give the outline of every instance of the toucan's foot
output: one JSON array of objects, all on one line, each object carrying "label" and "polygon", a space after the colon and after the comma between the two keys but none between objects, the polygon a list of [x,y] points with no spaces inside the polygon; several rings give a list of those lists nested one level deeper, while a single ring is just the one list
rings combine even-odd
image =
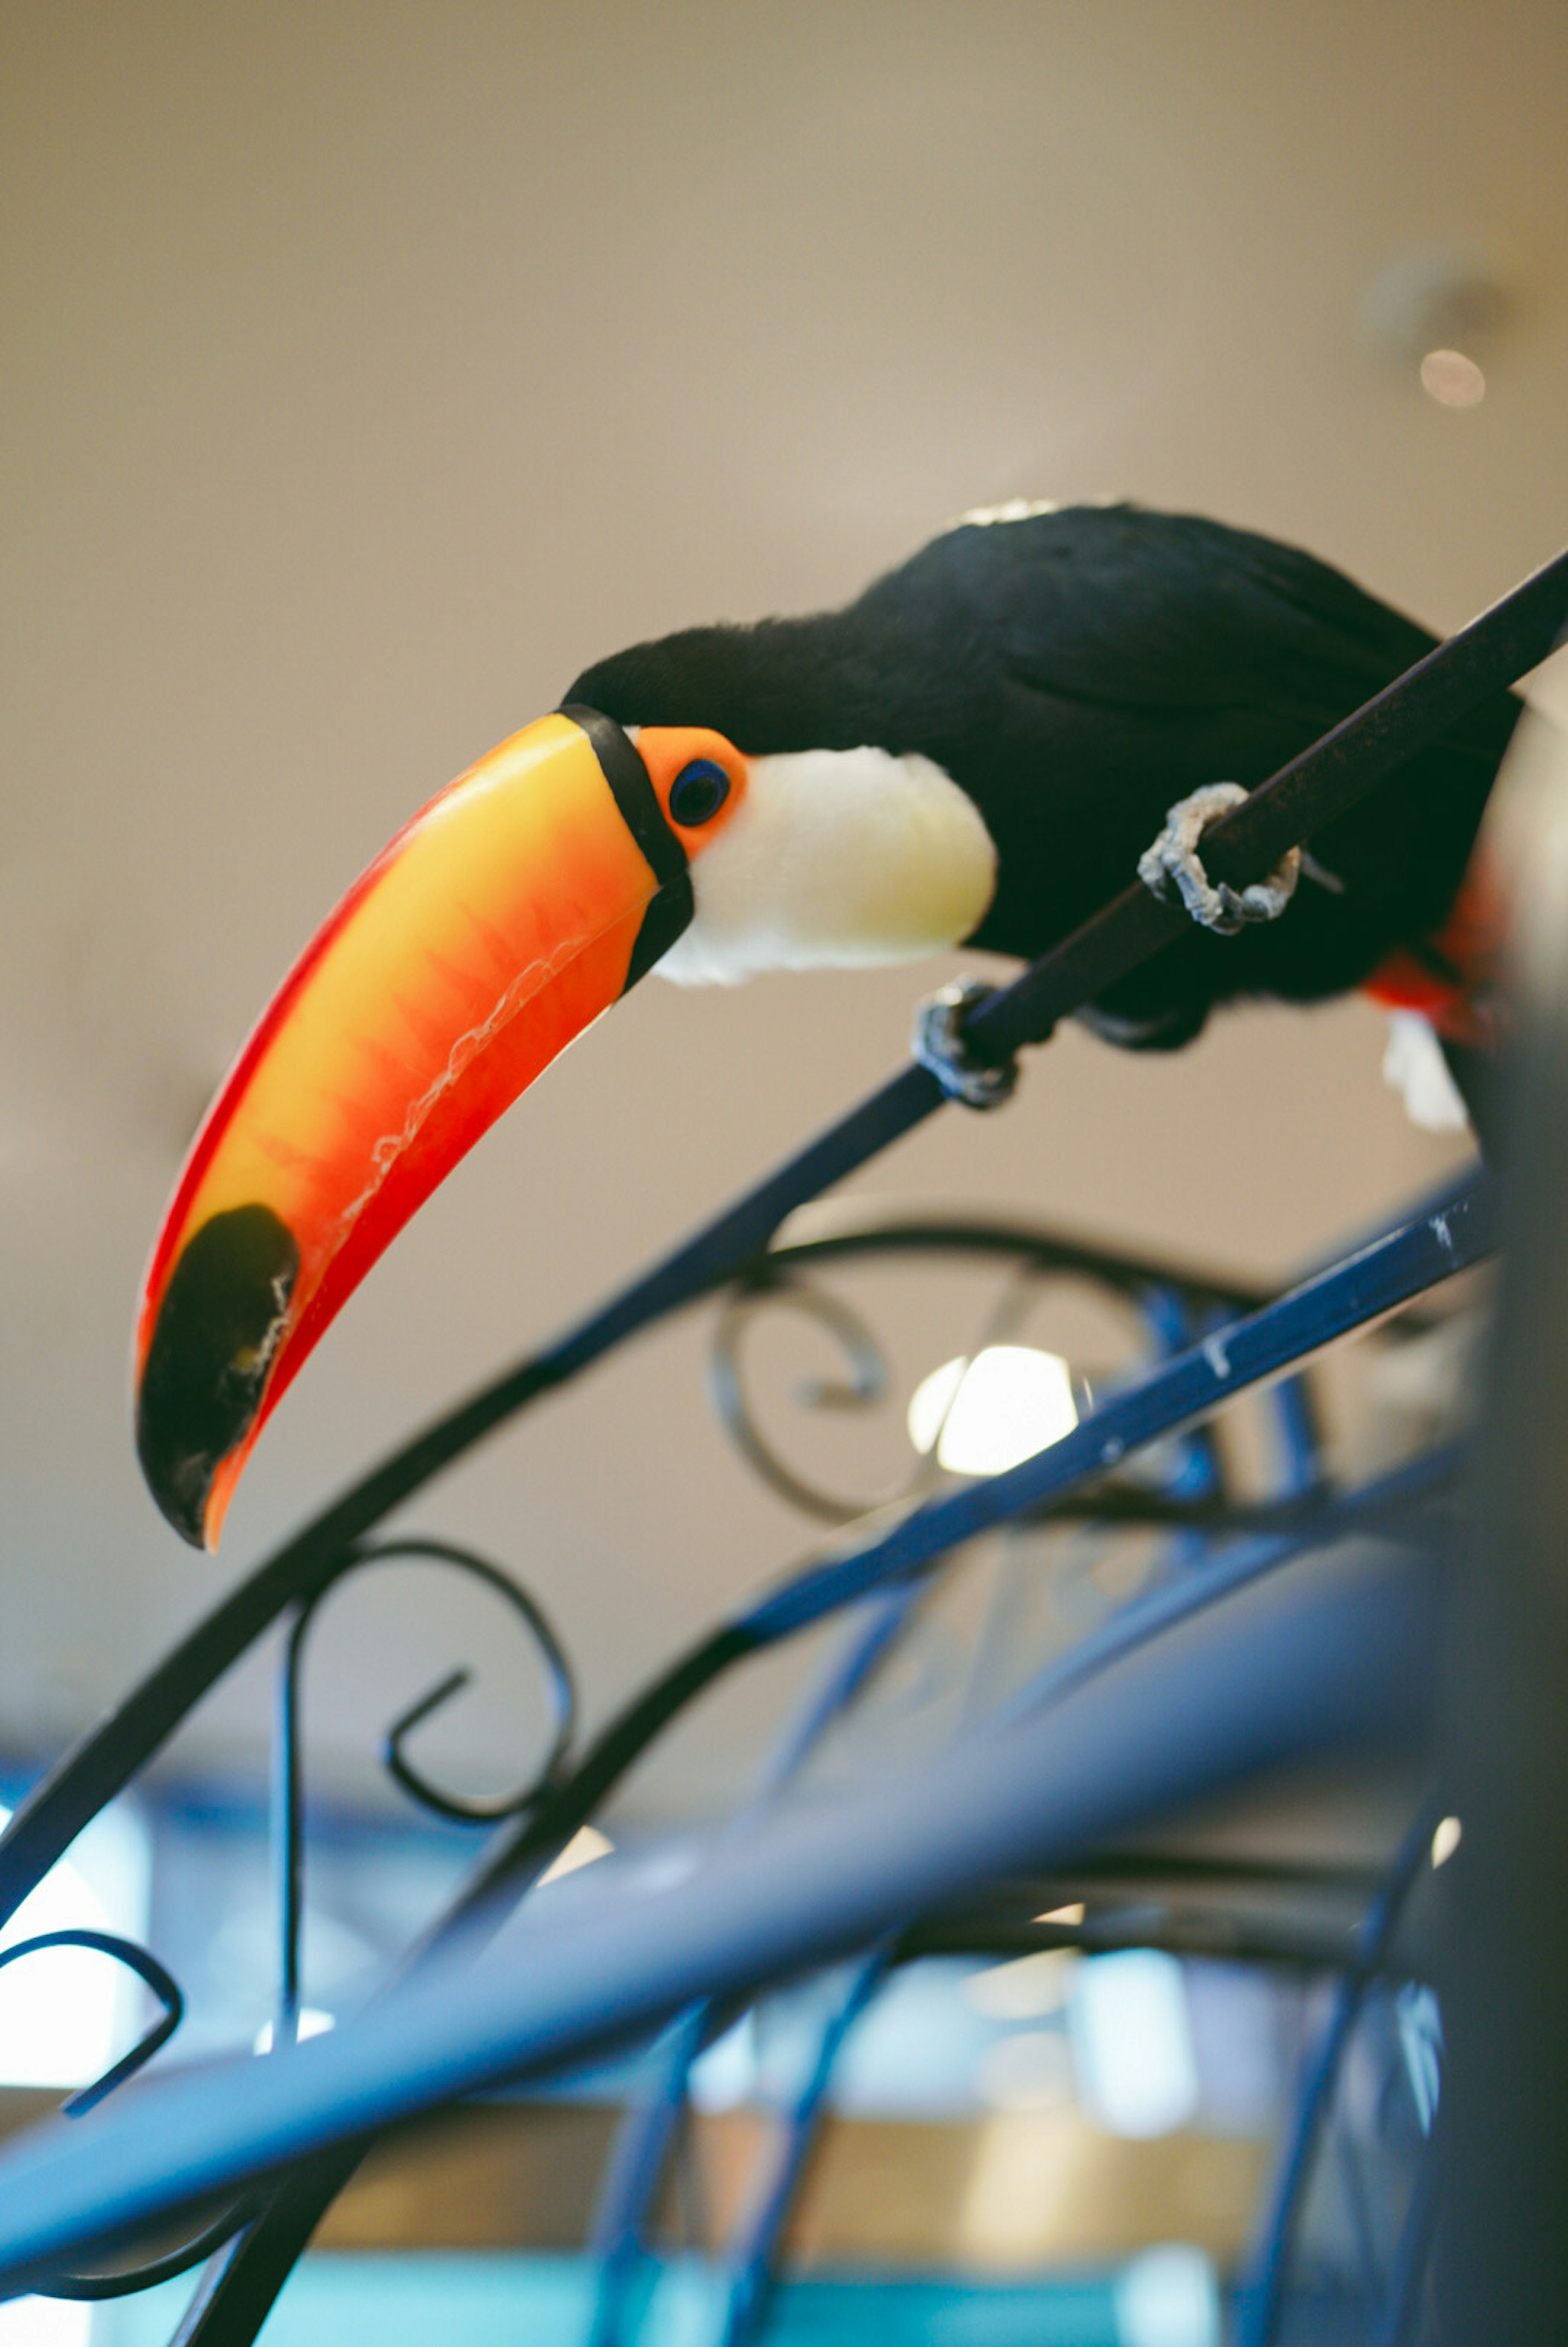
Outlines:
[{"label": "toucan's foot", "polygon": [[1166,827],[1138,862],[1138,877],[1154,895],[1166,900],[1178,898],[1197,924],[1220,935],[1234,935],[1249,923],[1275,919],[1285,910],[1296,888],[1301,866],[1301,851],[1293,846],[1264,878],[1239,890],[1210,880],[1199,853],[1202,837],[1208,826],[1245,802],[1248,793],[1240,784],[1221,781],[1195,790],[1168,808]]}]

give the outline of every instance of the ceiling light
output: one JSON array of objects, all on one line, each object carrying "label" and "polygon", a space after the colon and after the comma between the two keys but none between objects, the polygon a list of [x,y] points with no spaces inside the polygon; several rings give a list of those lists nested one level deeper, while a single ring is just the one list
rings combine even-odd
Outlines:
[{"label": "ceiling light", "polygon": [[1003,1472],[1069,1433],[1078,1422],[1070,1367],[1061,1357],[1027,1347],[997,1346],[985,1348],[974,1360],[951,1359],[923,1379],[911,1399],[906,1418],[911,1441],[921,1456],[935,1449],[938,1464],[954,1473],[987,1476]]},{"label": "ceiling light", "polygon": [[1485,395],[1486,379],[1481,367],[1465,354],[1452,349],[1438,348],[1428,351],[1420,361],[1420,376],[1423,389],[1436,403],[1452,408],[1467,408],[1478,405]]},{"label": "ceiling light", "polygon": [[1109,2133],[1135,2139],[1163,2136],[1192,2120],[1199,2105],[1199,2082],[1181,1964],[1167,1953],[1144,1948],[1082,1960],[1075,1973],[1069,2023],[1081,2096],[1090,2116]]}]

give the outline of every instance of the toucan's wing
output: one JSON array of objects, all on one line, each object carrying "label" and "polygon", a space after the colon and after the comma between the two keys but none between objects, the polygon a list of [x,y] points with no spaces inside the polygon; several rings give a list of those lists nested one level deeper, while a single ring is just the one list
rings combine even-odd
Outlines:
[{"label": "toucan's wing", "polygon": [[[993,560],[1008,562],[1010,614],[999,646],[1008,672],[1030,689],[1119,708],[1179,712],[1239,711],[1292,724],[1324,725],[1422,656],[1435,641],[1427,631],[1369,595],[1341,573],[1302,551],[1198,518],[1150,513],[1131,506],[1074,509],[1023,524],[1015,544],[1007,530]],[[977,549],[955,542],[952,558],[960,577]]]},{"label": "toucan's wing", "polygon": [[[1432,649],[1431,635],[1310,556],[1214,522],[1124,507],[1079,508],[985,529],[957,530],[916,558],[941,566],[951,632],[972,631],[993,717],[975,784],[1002,846],[1002,883],[977,942],[1036,953],[1128,877],[1172,802],[1208,781],[1260,782]],[[1172,1040],[1194,1032],[1207,1001],[1254,990],[1311,999],[1359,983],[1397,943],[1440,927],[1461,877],[1481,814],[1519,710],[1512,695],[1499,694],[1314,845],[1322,864],[1346,883],[1341,896],[1308,888],[1278,928],[1222,941],[1196,933],[1116,993],[1117,1009]],[[989,610],[993,627],[983,647],[977,620]]]}]

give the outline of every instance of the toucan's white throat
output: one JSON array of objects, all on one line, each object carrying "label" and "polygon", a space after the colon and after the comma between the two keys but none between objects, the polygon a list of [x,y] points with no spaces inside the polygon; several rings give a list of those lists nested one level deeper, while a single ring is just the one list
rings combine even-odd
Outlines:
[{"label": "toucan's white throat", "polygon": [[959,943],[979,925],[994,890],[997,852],[977,808],[939,765],[922,756],[865,747],[763,756],[750,760],[746,801],[711,845],[691,859],[695,919],[657,966],[660,974],[680,984],[734,984],[766,970],[898,963]]}]

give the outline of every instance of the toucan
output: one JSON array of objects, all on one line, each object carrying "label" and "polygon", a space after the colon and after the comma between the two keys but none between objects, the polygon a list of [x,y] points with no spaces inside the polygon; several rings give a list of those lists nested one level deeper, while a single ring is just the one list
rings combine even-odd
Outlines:
[{"label": "toucan", "polygon": [[[260,1427],[349,1294],[445,1173],[572,1039],[653,969],[682,983],[731,983],[772,969],[895,963],[961,944],[1033,959],[1128,883],[1173,802],[1217,780],[1254,786],[1431,649],[1428,633],[1312,556],[1217,521],[1119,504],[1056,508],[1020,503],[964,518],[838,611],[691,630],[630,648],[584,671],[556,710],[510,737],[432,799],[372,861],[302,952],[249,1039],[197,1133],[153,1251],[141,1295],[134,1358],[137,1447],[151,1491],[169,1522],[194,1545],[211,1545]],[[1194,1037],[1215,1005],[1246,995],[1311,1001],[1361,985],[1421,1010],[1455,1042],[1474,1041],[1483,928],[1466,884],[1481,817],[1519,708],[1500,693],[1311,843],[1304,880],[1284,917],[1222,937],[1196,927],[1081,1014],[1104,1036],[1135,1049],[1171,1050]]]}]

